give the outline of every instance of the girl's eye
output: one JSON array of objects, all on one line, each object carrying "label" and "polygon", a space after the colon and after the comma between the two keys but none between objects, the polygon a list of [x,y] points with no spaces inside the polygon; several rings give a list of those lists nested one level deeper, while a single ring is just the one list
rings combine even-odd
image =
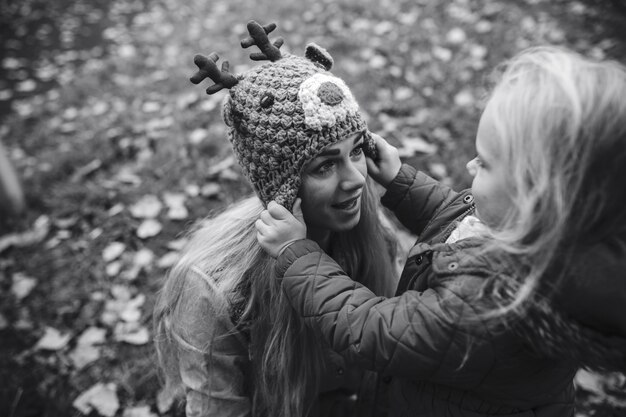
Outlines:
[{"label": "girl's eye", "polygon": [[483,161],[479,158],[481,157],[477,156],[474,159],[475,164],[479,167],[483,167],[484,166]]}]

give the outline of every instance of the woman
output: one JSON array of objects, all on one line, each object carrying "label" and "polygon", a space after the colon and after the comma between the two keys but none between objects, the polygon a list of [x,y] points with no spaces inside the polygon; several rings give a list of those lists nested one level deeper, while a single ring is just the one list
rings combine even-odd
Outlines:
[{"label": "woman", "polygon": [[254,224],[266,204],[273,199],[290,208],[298,195],[303,201],[304,219],[309,228],[309,237],[326,249],[341,265],[377,294],[390,295],[394,286],[393,247],[389,233],[381,227],[378,217],[378,198],[368,184],[364,152],[370,152],[374,146],[356,102],[345,83],[328,72],[333,60],[320,46],[308,45],[305,58],[280,53],[281,40],[271,43],[266,36],[276,25],[261,26],[251,21],[248,26],[251,37],[241,42],[244,47],[257,44],[262,51],[251,57],[272,61],[237,76],[229,74],[227,63],[217,70],[217,55],[194,58],[199,70],[191,82],[198,83],[208,76],[216,83],[207,90],[210,95],[225,87],[231,89],[223,107],[223,114],[235,154],[258,197],[247,198],[201,224],[191,235],[178,263],[169,273],[155,307],[156,346],[168,386],[185,389],[187,416],[291,416],[349,414],[343,407],[353,398],[360,376],[346,369],[342,359],[320,342],[288,304],[274,275],[274,261],[258,246]]}]

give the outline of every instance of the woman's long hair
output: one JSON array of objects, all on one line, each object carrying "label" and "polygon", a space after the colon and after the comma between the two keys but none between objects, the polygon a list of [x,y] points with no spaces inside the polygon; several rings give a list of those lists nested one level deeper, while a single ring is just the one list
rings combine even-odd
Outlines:
[{"label": "woman's long hair", "polygon": [[490,97],[501,156],[509,170],[514,210],[509,213],[502,227],[494,231],[494,241],[486,250],[504,252],[521,266],[513,278],[490,283],[491,300],[498,300],[495,306],[491,304],[488,315],[501,317],[524,311],[535,295],[541,296],[558,286],[558,281],[567,277],[569,260],[580,248],[623,234],[626,226],[626,92],[626,69],[617,63],[592,61],[572,52],[553,47],[537,47],[522,52],[499,69],[497,81]]},{"label": "woman's long hair", "polygon": [[[227,300],[222,309],[234,310],[236,326],[249,332],[250,340],[249,350],[253,371],[251,376],[253,414],[264,416],[305,416],[310,410],[319,388],[319,376],[323,373],[320,341],[288,303],[274,274],[274,261],[258,246],[254,224],[263,209],[258,197],[250,197],[228,208],[216,217],[206,220],[190,235],[190,239],[180,259],[170,272],[160,293],[154,310],[155,338],[159,361],[165,376],[167,389],[174,389],[181,386],[178,354],[183,349],[192,349],[205,353],[210,367],[211,346],[193,346],[188,330],[189,314],[202,297],[197,288],[189,290],[188,276],[191,268],[199,268],[203,273]],[[395,281],[395,270],[393,264],[394,244],[389,232],[382,227],[378,218],[380,205],[369,183],[365,186],[360,223],[352,230],[334,235],[333,255],[348,274],[365,285],[378,295],[391,295]],[[223,314],[233,315],[233,311],[222,311]]]}]

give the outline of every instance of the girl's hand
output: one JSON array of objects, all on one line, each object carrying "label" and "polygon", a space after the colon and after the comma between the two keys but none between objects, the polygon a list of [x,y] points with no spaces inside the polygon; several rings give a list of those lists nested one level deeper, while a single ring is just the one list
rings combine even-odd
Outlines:
[{"label": "girl's hand", "polygon": [[301,209],[301,199],[297,198],[293,207],[293,215],[284,207],[272,200],[265,209],[255,223],[257,234],[257,239],[262,248],[271,256],[276,258],[292,243],[298,240],[306,238],[306,228]]},{"label": "girl's hand", "polygon": [[380,136],[370,132],[370,133],[376,144],[379,156],[377,160],[375,161],[369,158],[366,159],[368,171],[368,174],[377,182],[386,188],[397,175],[402,165],[397,148],[391,145],[384,139]]}]

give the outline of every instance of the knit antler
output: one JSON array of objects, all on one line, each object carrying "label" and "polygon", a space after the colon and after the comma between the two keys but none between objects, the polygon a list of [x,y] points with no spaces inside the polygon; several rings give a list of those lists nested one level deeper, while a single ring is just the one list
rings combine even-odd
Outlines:
[{"label": "knit antler", "polygon": [[265,26],[262,26],[253,20],[247,23],[247,28],[250,36],[241,41],[241,45],[243,48],[247,48],[253,45],[257,45],[261,52],[251,53],[249,58],[255,61],[268,60],[272,62],[279,61],[282,57],[281,53],[279,49],[285,41],[281,38],[277,38],[272,45],[267,35],[275,29],[277,24],[271,23]]},{"label": "knit antler", "polygon": [[238,83],[238,79],[232,74],[228,72],[229,68],[229,64],[227,60],[222,63],[221,71],[218,69],[216,64],[219,58],[216,53],[212,53],[207,57],[200,54],[195,55],[194,62],[198,67],[199,69],[190,79],[191,83],[198,84],[206,78],[209,78],[216,83],[206,89],[206,93],[210,95],[215,93],[225,88],[227,89],[232,87]]}]

